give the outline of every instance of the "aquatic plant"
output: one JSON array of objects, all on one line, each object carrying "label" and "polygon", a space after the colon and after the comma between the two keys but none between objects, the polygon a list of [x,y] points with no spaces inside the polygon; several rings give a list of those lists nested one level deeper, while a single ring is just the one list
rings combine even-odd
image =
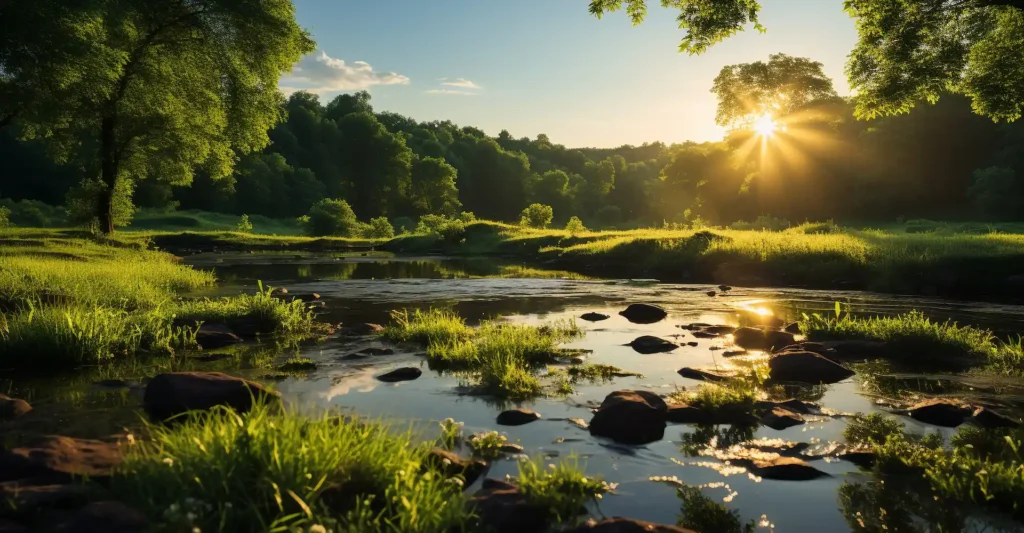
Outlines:
[{"label": "aquatic plant", "polygon": [[465,320],[452,311],[431,308],[425,311],[416,309],[410,313],[408,310],[392,311],[390,324],[386,325],[381,337],[394,342],[413,342],[429,346],[434,345],[452,343],[468,339],[473,333],[473,329],[466,325]]},{"label": "aquatic plant", "polygon": [[482,433],[473,435],[466,441],[475,456],[487,459],[491,459],[499,457],[502,452],[502,447],[508,444],[507,437],[495,431]]},{"label": "aquatic plant", "polygon": [[752,521],[743,524],[737,511],[728,509],[725,505],[714,501],[702,492],[699,487],[685,485],[677,489],[677,496],[681,501],[681,508],[678,526],[696,531],[723,533],[753,533],[756,528],[756,522]]},{"label": "aquatic plant", "polygon": [[720,384],[702,384],[694,391],[679,390],[669,395],[670,399],[687,404],[694,407],[711,412],[752,413],[755,407],[757,396],[757,389],[749,383],[743,380],[731,380]]},{"label": "aquatic plant", "polygon": [[192,322],[214,322],[251,327],[262,333],[305,338],[316,334],[318,330],[314,312],[301,300],[275,296],[273,287],[265,287],[259,281],[258,292],[214,299],[206,298],[180,301],[174,311],[178,320]]},{"label": "aquatic plant", "polygon": [[544,509],[553,520],[559,523],[573,523],[578,519],[585,504],[602,498],[604,494],[613,491],[617,485],[603,481],[600,477],[587,477],[580,466],[578,457],[574,454],[560,462],[545,465],[542,460],[521,460],[518,464],[518,476],[516,480],[520,490],[531,505]]}]

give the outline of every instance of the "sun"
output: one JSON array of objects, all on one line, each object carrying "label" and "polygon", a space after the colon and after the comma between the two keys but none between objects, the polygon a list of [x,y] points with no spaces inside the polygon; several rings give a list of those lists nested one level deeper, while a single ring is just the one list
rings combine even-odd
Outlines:
[{"label": "sun", "polygon": [[753,121],[752,129],[759,135],[765,137],[773,136],[779,128],[779,124],[774,120],[770,114],[765,113]]}]

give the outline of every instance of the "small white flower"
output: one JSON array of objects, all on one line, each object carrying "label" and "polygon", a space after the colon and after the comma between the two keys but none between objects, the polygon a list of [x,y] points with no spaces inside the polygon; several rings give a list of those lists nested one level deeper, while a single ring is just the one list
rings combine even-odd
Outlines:
[{"label": "small white flower", "polygon": [[445,467],[447,467],[451,465],[452,464],[450,460],[446,458],[442,460],[442,465]]},{"label": "small white flower", "polygon": [[168,457],[162,460],[163,463],[168,465],[169,466],[173,466],[174,462],[174,461],[172,458]]},{"label": "small white flower", "polygon": [[327,530],[325,526],[319,524],[315,524],[310,526],[308,532],[311,533],[327,533]]}]

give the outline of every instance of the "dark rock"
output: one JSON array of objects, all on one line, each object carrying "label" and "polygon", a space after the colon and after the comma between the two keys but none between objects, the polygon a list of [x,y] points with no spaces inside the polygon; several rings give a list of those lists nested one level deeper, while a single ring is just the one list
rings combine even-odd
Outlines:
[{"label": "dark rock", "polygon": [[90,493],[88,487],[80,483],[35,485],[23,483],[19,481],[0,482],[0,502],[5,502],[5,506],[10,508],[6,510],[0,510],[0,514],[21,515],[31,515],[41,510],[68,509],[79,507],[87,503]]},{"label": "dark rock", "polygon": [[724,292],[732,290],[732,287],[731,287],[727,285],[719,285],[718,288],[719,290]]},{"label": "dark rock", "polygon": [[730,350],[722,352],[723,357],[733,357],[745,355],[749,353],[745,350]]},{"label": "dark rock", "polygon": [[677,373],[682,377],[701,381],[716,382],[726,381],[733,376],[687,367],[680,369]]},{"label": "dark rock", "polygon": [[685,404],[674,404],[668,406],[666,417],[669,422],[681,424],[708,424],[717,425],[721,424],[738,425],[752,425],[757,424],[758,420],[753,414],[741,409],[727,409],[707,410]]},{"label": "dark rock", "polygon": [[804,424],[805,420],[798,414],[782,408],[775,407],[762,414],[760,421],[762,424],[776,430],[781,430],[798,425]]},{"label": "dark rock", "polygon": [[794,322],[787,325],[783,328],[783,331],[797,335],[801,333],[801,329],[800,328],[799,323]]},{"label": "dark rock", "polygon": [[733,334],[735,344],[743,348],[764,350],[772,348],[780,348],[794,343],[794,335],[788,332],[745,327],[736,330]]},{"label": "dark rock", "polygon": [[204,350],[217,349],[243,342],[243,339],[237,335],[229,328],[222,324],[208,324],[204,323],[199,328],[196,334],[196,341]]},{"label": "dark rock", "polygon": [[800,352],[794,351],[775,354],[768,362],[770,379],[779,382],[797,382],[815,384],[823,383],[830,384],[839,382],[852,376],[853,372],[826,358],[812,352]]},{"label": "dark rock", "polygon": [[481,525],[486,529],[498,533],[513,533],[546,531],[548,523],[548,510],[543,507],[531,504],[526,497],[516,488],[496,488],[492,489],[481,489],[470,498],[467,505],[477,516]]},{"label": "dark rock", "polygon": [[377,324],[371,323],[360,323],[352,326],[342,328],[342,333],[349,335],[360,336],[365,336],[378,334],[384,331],[383,327]]},{"label": "dark rock", "polygon": [[756,401],[755,408],[761,410],[769,410],[779,408],[795,413],[804,414],[813,414],[819,411],[818,406],[814,404],[796,399],[791,399],[782,401]]},{"label": "dark rock", "polygon": [[708,423],[705,412],[695,407],[683,404],[669,405],[666,415],[668,422],[680,424],[699,424]]},{"label": "dark rock", "polygon": [[511,426],[520,426],[537,420],[541,418],[540,414],[535,411],[524,409],[505,410],[497,416],[496,423],[500,425]]},{"label": "dark rock", "polygon": [[312,371],[317,369],[317,364],[311,361],[301,360],[294,360],[292,361],[287,361],[277,367],[277,370],[284,372],[305,372]]},{"label": "dark rock", "polygon": [[687,342],[687,345],[692,347],[696,347],[699,346],[699,343],[694,341],[689,341],[691,342]]},{"label": "dark rock", "polygon": [[667,406],[663,399],[651,392],[638,390],[624,390],[611,393],[606,397],[590,422],[589,428],[592,435],[607,437],[625,444],[644,444],[662,439],[666,425]]},{"label": "dark rock", "polygon": [[507,443],[499,447],[499,451],[503,453],[512,454],[522,454],[525,450],[523,446],[517,444],[511,443]]},{"label": "dark rock", "polygon": [[1021,425],[1019,420],[1015,420],[1007,416],[994,411],[985,407],[978,407],[972,414],[972,422],[981,427],[986,428],[1010,428],[1017,427]]},{"label": "dark rock", "polygon": [[929,424],[945,427],[957,427],[963,423],[972,411],[958,403],[948,400],[933,398],[918,402],[908,409],[907,414],[914,419]]},{"label": "dark rock", "polygon": [[813,467],[804,460],[793,457],[784,457],[780,456],[775,458],[761,458],[755,459],[743,458],[731,459],[729,463],[747,468],[751,473],[765,479],[789,481],[802,481],[815,479],[829,475]]},{"label": "dark rock", "polygon": [[691,530],[672,525],[659,524],[619,517],[613,517],[597,521],[591,520],[584,524],[570,531],[573,533],[696,533]]},{"label": "dark rock", "polygon": [[161,374],[153,378],[147,385],[143,401],[146,412],[155,419],[163,420],[191,410],[207,410],[217,406],[227,406],[239,412],[248,412],[256,401],[278,399],[280,394],[268,390],[258,383],[216,372],[176,372]]},{"label": "dark rock", "polygon": [[706,327],[711,327],[711,324],[701,323],[690,323],[692,324],[678,326],[679,328],[691,331],[697,331],[702,329]]},{"label": "dark rock", "polygon": [[786,346],[776,351],[776,353],[798,351],[803,351],[816,353],[830,359],[834,359],[838,354],[835,349],[818,342],[801,342]]},{"label": "dark rock", "polygon": [[696,338],[707,339],[711,339],[718,338],[720,335],[702,330],[692,331],[692,336]]},{"label": "dark rock", "polygon": [[27,402],[23,400],[10,397],[0,393],[0,421],[17,419],[27,414],[32,411],[31,405]]},{"label": "dark rock", "polygon": [[734,326],[724,325],[715,325],[703,328],[702,332],[710,333],[716,335],[726,335],[734,333],[738,328]]},{"label": "dark rock", "polygon": [[123,461],[123,454],[117,444],[98,440],[78,439],[61,436],[54,436],[45,438],[33,444],[0,452],[0,481],[7,481],[30,478],[42,483],[65,483],[86,476],[94,480],[103,480],[109,478],[113,469]]},{"label": "dark rock", "polygon": [[488,464],[483,461],[472,459],[463,459],[456,454],[435,446],[427,455],[424,460],[424,467],[436,470],[446,477],[462,476],[464,483],[463,487],[467,487],[476,481],[488,468]]},{"label": "dark rock", "polygon": [[93,383],[94,387],[105,389],[116,389],[129,388],[129,382],[119,379],[107,379],[105,380],[100,380]]},{"label": "dark rock", "polygon": [[625,310],[618,313],[631,322],[639,324],[648,324],[657,322],[662,320],[667,316],[667,312],[659,306],[648,304],[639,303],[635,304],[630,304]]},{"label": "dark rock", "polygon": [[341,357],[338,359],[343,360],[357,360],[368,359],[372,357],[370,354],[360,353],[361,352],[356,352]]},{"label": "dark rock", "polygon": [[372,356],[383,356],[392,355],[396,352],[393,349],[384,347],[369,347],[358,351],[357,353]]},{"label": "dark rock", "polygon": [[652,336],[645,335],[637,338],[628,344],[637,352],[643,354],[665,353],[674,350],[680,346],[667,340]]},{"label": "dark rock", "polygon": [[824,341],[817,343],[829,349],[834,351],[821,354],[838,362],[847,362],[862,361],[883,358],[887,355],[888,348],[886,343],[881,341],[851,340],[843,341]]},{"label": "dark rock", "polygon": [[710,297],[714,297],[717,295],[716,291],[711,290],[713,291],[708,291],[707,290],[706,295]]},{"label": "dark rock", "polygon": [[414,380],[421,376],[422,372],[419,368],[411,367],[402,367],[376,377],[377,379],[384,382],[396,382]]},{"label": "dark rock", "polygon": [[611,316],[603,314],[594,312],[589,312],[580,316],[581,319],[587,321],[596,322],[606,320]]},{"label": "dark rock", "polygon": [[149,531],[149,524],[144,514],[121,503],[113,501],[101,501],[88,504],[77,511],[53,530],[59,533],[131,533]]},{"label": "dark rock", "polygon": [[514,490],[518,489],[518,486],[506,480],[494,478],[485,478],[481,485],[481,489],[491,489]]},{"label": "dark rock", "polygon": [[866,450],[849,450],[841,453],[836,456],[838,458],[850,462],[859,467],[869,469],[873,467],[877,459],[876,453]]}]

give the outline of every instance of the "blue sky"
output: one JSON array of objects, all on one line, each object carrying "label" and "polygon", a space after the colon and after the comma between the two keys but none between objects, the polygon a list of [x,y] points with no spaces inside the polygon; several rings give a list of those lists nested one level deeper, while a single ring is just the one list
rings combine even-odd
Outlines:
[{"label": "blue sky", "polygon": [[842,10],[842,0],[764,0],[761,21],[769,29],[764,35],[750,29],[696,57],[676,52],[682,33],[676,26],[674,11],[660,8],[658,0],[651,0],[648,21],[634,28],[621,11],[599,20],[588,14],[586,0],[295,0],[299,23],[311,31],[318,42],[318,52],[300,62],[297,71],[281,80],[284,89],[313,88],[325,103],[341,92],[366,88],[372,95],[375,109],[393,111],[421,120],[446,119],[480,128],[492,136],[505,128],[518,137],[547,133],[552,141],[575,147],[608,147],[652,141],[719,140],[723,133],[714,123],[716,101],[709,88],[723,65],[763,60],[777,52],[812,58],[823,63],[841,95],[849,92],[842,69],[856,37],[852,22]]}]

